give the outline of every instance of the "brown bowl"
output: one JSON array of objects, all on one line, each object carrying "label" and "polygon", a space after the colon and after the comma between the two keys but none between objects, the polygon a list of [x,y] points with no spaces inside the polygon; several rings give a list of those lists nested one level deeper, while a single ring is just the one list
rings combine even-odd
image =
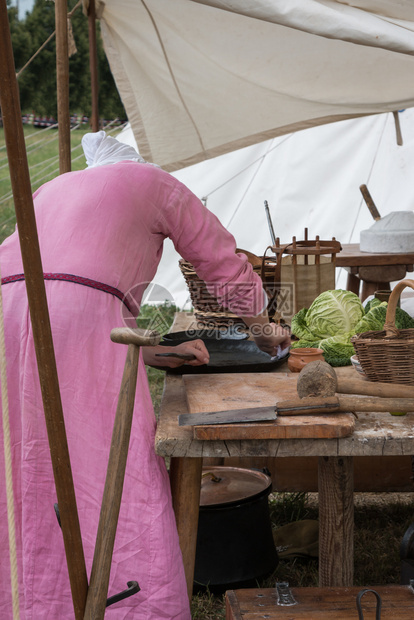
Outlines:
[{"label": "brown bowl", "polygon": [[300,372],[304,366],[310,362],[318,360],[324,361],[323,350],[318,348],[290,348],[290,355],[288,361],[288,367],[291,372]]}]

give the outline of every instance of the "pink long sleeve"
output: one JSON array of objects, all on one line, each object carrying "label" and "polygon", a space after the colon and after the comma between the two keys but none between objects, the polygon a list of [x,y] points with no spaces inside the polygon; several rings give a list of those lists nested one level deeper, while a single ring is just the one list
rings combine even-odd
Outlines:
[{"label": "pink long sleeve", "polygon": [[160,212],[159,224],[163,233],[172,239],[176,249],[182,257],[192,263],[199,277],[204,280],[210,293],[217,299],[219,303],[239,316],[254,316],[263,311],[265,299],[261,279],[253,270],[245,255],[235,253],[236,241],[215,216],[202,204],[200,200],[183,185],[177,182],[171,195],[167,207]]}]

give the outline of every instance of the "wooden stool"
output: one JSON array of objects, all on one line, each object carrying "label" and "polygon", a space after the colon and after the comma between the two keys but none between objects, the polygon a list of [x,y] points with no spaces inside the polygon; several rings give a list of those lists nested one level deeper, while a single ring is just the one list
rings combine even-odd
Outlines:
[{"label": "wooden stool", "polygon": [[[354,620],[358,618],[357,595],[365,588],[357,587],[342,587],[326,588],[310,587],[306,588],[290,588],[296,605],[282,606],[277,604],[277,597],[276,588],[268,589],[259,589],[233,590],[226,592],[226,620],[260,620],[265,618],[272,620],[347,620]],[[389,585],[369,588],[377,593],[381,599],[384,620],[412,620],[414,616],[414,589],[410,586]],[[366,619],[374,619],[377,605],[377,600],[374,594],[368,591],[361,599],[361,607]]]},{"label": "wooden stool", "polygon": [[[406,276],[407,271],[412,271],[412,265],[383,265],[379,266],[371,266],[351,267],[345,268],[348,273],[347,284],[347,289],[360,296],[362,302],[369,296],[374,294],[378,290],[390,290],[390,282],[401,280]],[[362,282],[362,287],[359,286]]]}]

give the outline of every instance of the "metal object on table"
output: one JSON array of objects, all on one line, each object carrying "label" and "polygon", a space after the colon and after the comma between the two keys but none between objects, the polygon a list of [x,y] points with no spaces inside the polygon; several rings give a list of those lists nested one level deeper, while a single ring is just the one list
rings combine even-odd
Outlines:
[{"label": "metal object on table", "polygon": [[215,412],[208,412],[181,414],[178,417],[179,426],[183,426],[188,425],[193,426],[215,424],[229,424],[275,420],[277,416],[275,406],[269,407],[258,407],[248,408],[241,410],[226,410]]},{"label": "metal object on table", "polygon": [[[174,368],[155,366],[174,374],[198,374],[246,372],[268,372],[273,370],[280,365],[286,362],[288,358],[288,352],[282,357],[273,357],[258,348],[254,341],[235,339],[215,339],[201,338],[205,345],[210,357],[209,364],[195,365],[184,364]],[[188,341],[184,340],[176,340],[173,345],[177,345]],[[159,344],[171,347],[171,343],[166,341]]]},{"label": "metal object on table", "polygon": [[375,620],[380,620],[381,614],[381,609],[382,603],[380,595],[373,589],[366,588],[361,590],[358,594],[356,599],[356,603],[358,614],[359,620],[364,620],[363,609],[362,611],[361,600],[366,593],[371,592],[374,594],[377,600]]},{"label": "metal object on table", "polygon": [[172,332],[163,335],[163,343],[171,342],[174,343],[178,341],[185,341],[197,339],[219,340],[223,339],[238,340],[246,340],[249,336],[245,328],[244,330],[241,325],[231,325],[221,328],[210,328],[206,327],[202,329],[189,328],[184,331]]},{"label": "metal object on table", "polygon": [[293,606],[297,604],[297,602],[294,598],[289,586],[289,582],[276,582],[277,601],[276,605],[283,606]]},{"label": "metal object on table", "polygon": [[171,352],[167,352],[169,353],[156,353],[155,356],[158,357],[167,357],[176,358],[184,360],[195,360],[196,356],[192,354],[183,354]]}]

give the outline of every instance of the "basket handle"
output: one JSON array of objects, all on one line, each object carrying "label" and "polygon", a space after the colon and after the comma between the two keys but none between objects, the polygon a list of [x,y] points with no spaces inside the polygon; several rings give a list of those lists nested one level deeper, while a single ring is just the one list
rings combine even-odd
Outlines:
[{"label": "basket handle", "polygon": [[398,302],[401,293],[404,288],[409,287],[414,290],[414,280],[409,279],[405,279],[398,282],[392,291],[390,295],[387,307],[386,317],[384,325],[384,329],[386,332],[386,337],[392,337],[398,336],[398,330],[395,325],[395,315]]},{"label": "basket handle", "polygon": [[290,243],[279,246],[276,250],[274,246],[268,246],[265,251],[264,255],[262,258],[261,273],[261,277],[264,282],[265,280],[265,262],[267,257],[267,253],[269,249],[275,253],[276,261],[274,273],[274,286],[280,285],[281,277],[281,266],[283,254],[290,245],[293,245]]}]

